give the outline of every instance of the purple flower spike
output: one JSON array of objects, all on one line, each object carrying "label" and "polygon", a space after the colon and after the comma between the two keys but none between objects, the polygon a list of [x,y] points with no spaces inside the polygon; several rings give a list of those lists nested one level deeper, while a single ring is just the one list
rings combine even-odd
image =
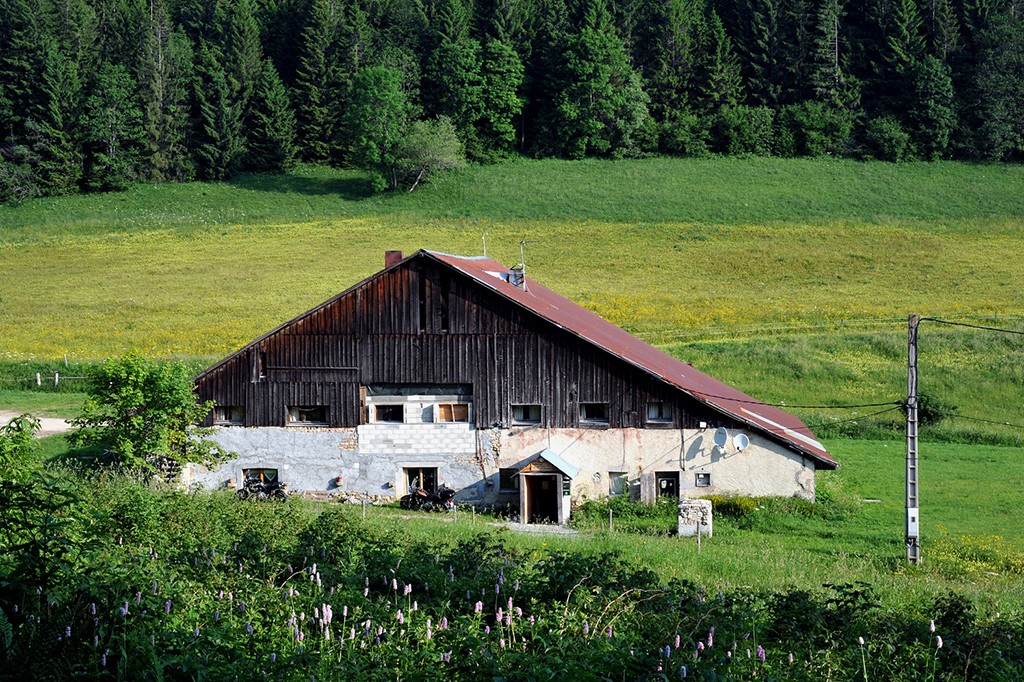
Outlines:
[{"label": "purple flower spike", "polygon": [[697,648],[699,651],[703,651],[705,650],[705,646],[703,642],[698,642],[697,644]]},{"label": "purple flower spike", "polygon": [[71,627],[67,626],[65,630],[65,638],[70,638],[71,636]]},{"label": "purple flower spike", "polygon": [[164,607],[165,615],[170,613],[172,606],[172,601],[168,599],[165,603]]},{"label": "purple flower spike", "polygon": [[277,662],[276,661],[277,656],[276,653],[271,653],[269,659],[271,663]]},{"label": "purple flower spike", "polygon": [[141,603],[141,596],[142,596],[140,591],[137,591],[135,598],[136,604],[138,607]]},{"label": "purple flower spike", "polygon": [[101,655],[101,657],[100,661],[101,667],[106,667],[107,661],[106,653],[105,653]]},{"label": "purple flower spike", "polygon": [[401,610],[398,610],[397,613],[396,617],[399,623],[400,624],[404,624],[404,618],[403,614]]},{"label": "purple flower spike", "polygon": [[662,651],[664,655],[665,658],[670,658],[671,656],[672,651],[670,646],[666,645]]},{"label": "purple flower spike", "polygon": [[482,602],[478,601],[477,601],[474,607],[474,613],[481,613],[483,608],[483,606]]},{"label": "purple flower spike", "polygon": [[679,649],[681,644],[681,638],[679,634],[675,635],[674,643],[674,647],[675,649]]},{"label": "purple flower spike", "polygon": [[757,650],[757,656],[761,663],[764,663],[766,659],[766,653],[764,649],[761,645],[758,645]]},{"label": "purple flower spike", "polygon": [[680,679],[685,679],[687,676],[687,669],[685,665],[682,665],[680,669]]},{"label": "purple flower spike", "polygon": [[485,635],[489,635],[490,633],[490,628],[489,626],[485,626]]},{"label": "purple flower spike", "polygon": [[794,662],[794,657],[793,653],[789,653],[788,659],[789,657],[789,663],[792,665]]},{"label": "purple flower spike", "polygon": [[[95,603],[91,603],[90,608],[90,615],[96,616],[96,607]],[[16,606],[15,608],[15,613],[16,611]]]},{"label": "purple flower spike", "polygon": [[585,636],[589,634],[589,630],[590,630],[588,621],[584,621],[583,628],[583,633]]},{"label": "purple flower spike", "polygon": [[444,618],[443,616],[439,626],[441,630],[445,630],[448,629],[448,621],[446,615]]}]

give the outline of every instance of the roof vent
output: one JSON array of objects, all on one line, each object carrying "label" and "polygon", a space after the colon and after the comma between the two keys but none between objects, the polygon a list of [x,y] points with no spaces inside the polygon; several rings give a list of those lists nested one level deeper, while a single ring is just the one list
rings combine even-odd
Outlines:
[{"label": "roof vent", "polygon": [[520,264],[510,268],[508,281],[513,285],[524,290],[526,289],[525,269],[525,265]]},{"label": "roof vent", "polygon": [[403,252],[399,250],[385,250],[385,268],[389,268],[399,263],[403,258]]}]

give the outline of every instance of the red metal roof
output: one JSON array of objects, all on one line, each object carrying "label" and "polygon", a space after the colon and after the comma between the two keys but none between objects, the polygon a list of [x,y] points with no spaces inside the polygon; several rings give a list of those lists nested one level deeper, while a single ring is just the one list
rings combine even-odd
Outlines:
[{"label": "red metal roof", "polygon": [[757,400],[695,369],[691,366],[653,347],[590,311],[532,280],[527,281],[525,289],[509,282],[509,269],[493,260],[483,257],[464,257],[422,250],[414,255],[425,254],[468,276],[477,282],[566,330],[683,391],[694,398],[813,459],[823,468],[836,468],[838,464],[805,424],[792,414]]}]

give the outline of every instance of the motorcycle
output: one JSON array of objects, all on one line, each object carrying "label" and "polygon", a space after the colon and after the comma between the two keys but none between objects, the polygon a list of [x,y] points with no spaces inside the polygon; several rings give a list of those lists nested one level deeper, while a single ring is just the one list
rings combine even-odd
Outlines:
[{"label": "motorcycle", "polygon": [[278,479],[268,479],[261,473],[258,477],[254,476],[246,479],[242,488],[236,491],[236,497],[240,500],[244,500],[251,497],[258,500],[274,499],[275,500],[283,500],[287,499],[287,488],[286,484],[282,484]]},{"label": "motorcycle", "polygon": [[454,497],[456,493],[452,488],[442,485],[434,493],[421,488],[413,487],[409,494],[400,497],[400,508],[407,510],[440,511],[453,511],[455,507]]}]

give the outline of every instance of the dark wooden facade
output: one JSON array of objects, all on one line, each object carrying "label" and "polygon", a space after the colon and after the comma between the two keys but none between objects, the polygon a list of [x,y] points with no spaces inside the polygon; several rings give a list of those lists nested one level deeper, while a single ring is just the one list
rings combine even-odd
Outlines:
[{"label": "dark wooden facade", "polygon": [[[365,418],[362,387],[371,384],[472,384],[474,423],[479,428],[511,425],[513,404],[541,404],[543,424],[553,428],[580,427],[580,403],[607,403],[609,428],[697,428],[701,421],[732,427],[734,421],[608,351],[583,340],[529,310],[508,301],[470,277],[420,252],[278,328],[197,377],[198,395],[219,405],[244,406],[244,426],[284,426],[289,406],[327,405],[329,427],[359,426]],[[647,424],[647,403],[656,401],[672,404],[671,423]]]}]

